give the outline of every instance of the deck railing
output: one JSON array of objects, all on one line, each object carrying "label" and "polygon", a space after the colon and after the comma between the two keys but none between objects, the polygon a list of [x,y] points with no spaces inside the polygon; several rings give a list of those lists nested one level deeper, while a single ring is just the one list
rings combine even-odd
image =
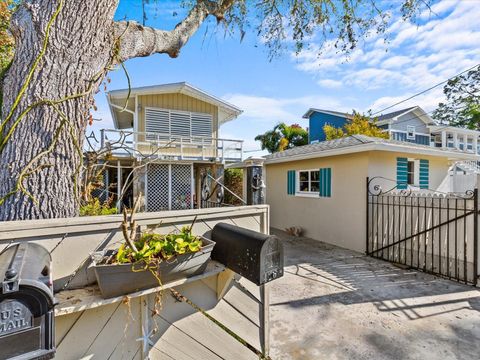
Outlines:
[{"label": "deck railing", "polygon": [[184,160],[210,160],[214,159],[218,161],[241,161],[243,153],[243,140],[217,138],[211,137],[185,136],[153,132],[139,132],[124,130],[101,129],[101,148],[110,147],[114,155],[118,155],[139,157],[140,155],[156,156],[173,159]]},{"label": "deck railing", "polygon": [[413,138],[408,137],[408,135],[406,131],[396,130],[389,130],[390,136],[391,139],[394,140],[408,142],[425,145],[429,146],[431,143],[430,134],[419,133],[415,133]]}]

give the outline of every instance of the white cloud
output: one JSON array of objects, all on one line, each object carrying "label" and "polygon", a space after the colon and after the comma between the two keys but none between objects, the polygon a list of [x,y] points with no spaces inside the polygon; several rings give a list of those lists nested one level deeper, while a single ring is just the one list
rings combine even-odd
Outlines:
[{"label": "white cloud", "polygon": [[335,80],[331,79],[323,79],[318,81],[318,84],[326,88],[337,89],[342,87],[343,85],[344,84],[340,81]]},{"label": "white cloud", "polygon": [[[431,114],[431,113],[438,105],[440,99],[442,99],[443,94],[443,90],[441,86],[432,90],[402,103],[383,112],[386,113],[404,108],[420,105],[422,109]],[[379,112],[379,111],[410,97],[415,94],[411,92],[406,92],[408,93],[403,93],[397,96],[389,96],[381,97],[371,104],[364,110],[372,110],[373,114]]]},{"label": "white cloud", "polygon": [[288,98],[258,96],[247,94],[228,94],[222,98],[244,110],[238,119],[227,123],[220,128],[220,136],[224,138],[239,139],[244,139],[243,149],[247,151],[244,156],[258,156],[265,155],[266,152],[260,150],[260,143],[254,140],[255,136],[273,128],[277,123],[282,122],[289,124],[297,123],[304,127],[308,127],[308,120],[302,119],[302,115],[311,107],[326,108],[333,108],[340,111],[352,111],[349,108],[345,109],[338,99],[333,98],[329,96],[307,96]]},{"label": "white cloud", "polygon": [[298,120],[303,113],[310,107],[323,107],[341,109],[342,107],[338,100],[330,97],[316,96],[307,96],[295,98],[279,98],[239,94],[224,95],[224,99],[244,110],[242,117],[247,117],[258,121],[269,122],[273,124],[280,122],[290,123]]},{"label": "white cloud", "polygon": [[[479,3],[475,1],[442,0],[432,6],[432,12],[426,10],[419,17],[419,24],[396,18],[387,30],[390,42],[384,43],[382,36],[374,35],[366,39],[362,46],[354,50],[346,63],[344,55],[338,53],[331,42],[327,42],[320,56],[318,45],[312,44],[308,50],[296,57],[298,69],[315,75],[318,84],[322,86],[329,84],[343,84],[363,90],[384,89],[399,90],[403,93],[412,93],[427,88],[448,78],[478,63],[480,56],[480,38]],[[420,102],[418,98],[414,100]]]}]

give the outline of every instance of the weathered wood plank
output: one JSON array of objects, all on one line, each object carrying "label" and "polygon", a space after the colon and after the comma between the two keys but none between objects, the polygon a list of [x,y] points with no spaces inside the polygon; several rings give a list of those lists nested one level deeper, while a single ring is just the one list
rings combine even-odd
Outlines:
[{"label": "weathered wood plank", "polygon": [[[107,299],[103,299],[97,286],[91,286],[80,289],[63,291],[56,294],[56,297],[59,302],[55,309],[56,316],[66,315],[71,313],[100,307],[105,305],[117,303],[123,301],[126,296],[120,296]],[[136,292],[128,295],[129,298],[134,298],[157,292],[161,290],[197,281],[203,278],[214,276],[223,271],[225,267],[219,263],[214,261],[210,261],[205,272],[201,274],[187,278],[180,279],[172,282],[166,283],[161,286]]]},{"label": "weathered wood plank", "polygon": [[231,289],[227,292],[223,298],[227,302],[250,321],[259,327],[260,325],[259,313],[262,305],[260,303],[256,298],[247,294],[239,288],[235,281]]},{"label": "weathered wood plank", "polygon": [[123,332],[123,336],[117,344],[107,359],[117,360],[118,359],[131,359],[137,356],[141,357],[141,342],[136,340],[141,337],[141,329],[139,324],[140,314],[140,298],[130,299],[130,309],[128,327],[119,329],[118,331]]},{"label": "weathered wood plank", "polygon": [[[94,232],[105,232],[111,230],[119,230],[122,219],[122,215],[111,215],[107,216],[84,217],[63,219],[33,220],[4,222],[0,231],[0,240],[5,240],[54,235],[72,234]],[[221,219],[227,217],[234,217],[246,215],[251,215],[255,213],[266,213],[268,210],[268,206],[262,205],[256,206],[247,206],[227,208],[220,208],[202,209],[147,213],[139,213],[136,217],[138,225],[157,225],[161,220],[163,224],[167,224],[183,222],[188,223],[197,215],[197,220],[202,220]]]},{"label": "weathered wood plank", "polygon": [[252,230],[261,232],[261,216],[259,215],[250,215],[252,216],[231,217],[230,220],[237,226]]},{"label": "weathered wood plank", "polygon": [[[224,300],[223,299],[217,303],[215,307],[208,311],[208,313],[232,330],[238,335],[259,350],[261,349],[260,332],[260,328],[246,317],[244,314]],[[230,336],[226,332],[224,336]]]},{"label": "weathered wood plank", "polygon": [[170,324],[160,317],[156,317],[155,320],[158,330],[158,332],[151,338],[155,345],[152,349],[151,354],[151,359],[165,359],[161,356],[168,356],[176,360],[195,360],[199,359],[206,360],[220,360],[221,358],[213,352],[193,338],[178,329],[175,324]]},{"label": "weathered wood plank", "polygon": [[239,286],[241,286],[252,295],[259,301],[261,301],[261,297],[260,290],[258,286],[247,279],[246,279],[242,277],[238,277],[238,282]]},{"label": "weathered wood plank", "polygon": [[[171,309],[169,312],[163,311],[161,314],[164,319],[170,323],[175,323],[176,327],[187,334],[196,339],[221,357],[227,359],[259,359],[254,353],[200,313],[196,312],[189,304],[175,302],[177,301],[170,296],[166,296],[164,304],[165,308]],[[249,323],[243,330],[239,330],[247,321],[240,316],[236,317],[233,311],[222,317],[223,311],[219,311],[215,314],[214,308],[217,306],[216,293],[209,288],[203,285],[202,282],[198,282],[176,288],[180,293],[186,296],[199,306],[209,312],[217,316],[219,321],[225,321],[233,331],[242,333],[252,332],[253,325]],[[247,337],[250,341],[254,342],[253,337]],[[230,317],[234,315],[235,321]],[[258,331],[257,333],[257,342],[258,340]],[[232,320],[235,324],[231,324]]]},{"label": "weathered wood plank", "polygon": [[70,330],[75,324],[76,322],[83,313],[84,312],[79,312],[68,315],[60,317],[56,317],[55,322],[55,336],[56,345],[57,347],[59,343],[61,343],[64,338]]},{"label": "weathered wood plank", "polygon": [[[83,354],[84,357],[88,357],[90,359],[107,359],[115,350],[119,346],[124,343],[126,350],[134,348],[136,344],[127,341],[127,332],[132,332],[135,334],[135,338],[139,338],[141,335],[138,329],[138,324],[134,321],[138,319],[137,313],[134,320],[130,314],[130,310],[134,315],[133,311],[138,311],[138,307],[134,306],[139,303],[137,299],[133,299],[129,304],[121,303],[114,312],[90,345]],[[131,358],[132,354],[126,358]],[[135,341],[134,339],[130,339],[130,341]]]},{"label": "weathered wood plank", "polygon": [[99,308],[84,312],[59,344],[58,344],[56,356],[59,359],[80,359],[109,320],[120,304],[111,304]]}]

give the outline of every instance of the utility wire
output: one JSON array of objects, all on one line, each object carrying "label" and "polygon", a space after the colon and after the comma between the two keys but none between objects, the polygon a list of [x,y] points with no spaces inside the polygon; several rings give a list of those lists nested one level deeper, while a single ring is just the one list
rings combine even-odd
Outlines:
[{"label": "utility wire", "polygon": [[444,84],[450,80],[455,78],[475,68],[480,65],[480,63],[477,64],[451,77],[426,89],[407,98],[387,107],[373,113],[372,116],[383,112],[384,111],[394,107],[405,102],[425,93],[439,86]]}]

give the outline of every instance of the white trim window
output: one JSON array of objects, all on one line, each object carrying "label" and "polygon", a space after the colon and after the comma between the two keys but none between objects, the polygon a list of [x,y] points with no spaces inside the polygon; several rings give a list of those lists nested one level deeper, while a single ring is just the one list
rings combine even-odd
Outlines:
[{"label": "white trim window", "polygon": [[407,139],[410,140],[415,140],[415,126],[411,125],[407,125]]},{"label": "white trim window", "polygon": [[[145,107],[145,131],[164,135],[159,138],[161,139],[168,139],[170,136],[181,137],[187,140],[194,139],[211,138],[213,131],[213,119],[211,114],[180,111],[148,107]],[[150,139],[149,136],[154,140],[155,136],[147,135],[147,139]]]},{"label": "white trim window", "polygon": [[312,169],[310,170],[301,170],[297,171],[297,192],[301,194],[312,194],[319,195],[320,180],[319,169]]}]

